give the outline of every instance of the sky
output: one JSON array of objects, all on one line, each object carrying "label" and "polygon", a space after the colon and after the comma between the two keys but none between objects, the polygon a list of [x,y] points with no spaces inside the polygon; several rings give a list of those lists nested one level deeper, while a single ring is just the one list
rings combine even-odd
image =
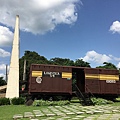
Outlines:
[{"label": "sky", "polygon": [[120,47],[120,0],[28,0],[0,0],[0,76],[5,76],[6,63],[9,67],[10,62],[10,58],[12,49],[12,45],[16,15],[19,15],[20,19],[20,59],[24,55],[25,50],[34,51],[40,55],[46,57],[49,61],[49,59],[57,57],[62,58],[68,58],[75,61],[77,59],[82,59],[90,64],[93,68],[97,66],[103,65],[103,62],[108,62],[113,63],[116,67],[120,68],[120,53],[119,55]]}]

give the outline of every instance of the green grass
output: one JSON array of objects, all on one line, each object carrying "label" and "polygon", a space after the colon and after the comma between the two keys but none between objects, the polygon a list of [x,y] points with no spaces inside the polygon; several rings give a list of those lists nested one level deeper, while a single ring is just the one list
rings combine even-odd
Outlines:
[{"label": "green grass", "polygon": [[[49,106],[42,106],[36,107],[32,106],[18,105],[7,105],[3,106],[0,106],[0,120],[13,120],[13,116],[16,114],[20,114],[24,115],[24,112],[32,112],[34,110],[38,110],[47,108]],[[19,119],[22,120],[30,120],[30,118],[21,118],[23,119]],[[44,118],[45,120],[46,117],[36,117],[39,119],[43,119]],[[56,119],[60,117],[58,116],[54,116]],[[72,115],[70,116],[74,118],[75,115]],[[87,116],[89,115],[84,115]]]},{"label": "green grass", "polygon": [[38,109],[39,110],[41,108],[45,108],[48,106],[35,107],[31,106],[19,105],[8,105],[4,106],[0,106],[0,120],[12,120],[13,116],[13,115],[18,114],[24,114],[24,112],[32,112],[33,110],[37,110]]},{"label": "green grass", "polygon": [[113,106],[120,106],[120,102],[114,102],[115,103],[109,105]]},{"label": "green grass", "polygon": [[[42,106],[36,107],[32,106],[18,105],[6,105],[4,106],[0,106],[0,120],[13,120],[13,116],[16,114],[22,114],[23,116],[24,112],[32,112],[34,110],[38,110],[47,108],[49,106]],[[120,102],[116,102],[112,104],[108,104],[108,105],[115,106],[120,106]],[[80,103],[76,103],[80,101],[76,100],[72,103],[70,104],[78,104]],[[29,120],[31,119],[25,118],[22,120]],[[56,118],[59,116],[55,116]],[[87,115],[88,114],[84,115],[87,116]]]}]

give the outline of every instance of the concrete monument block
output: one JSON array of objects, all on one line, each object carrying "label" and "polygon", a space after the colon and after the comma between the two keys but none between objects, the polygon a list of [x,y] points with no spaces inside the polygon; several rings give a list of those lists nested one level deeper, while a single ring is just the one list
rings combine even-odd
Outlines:
[{"label": "concrete monument block", "polygon": [[8,77],[8,79],[6,93],[6,97],[9,98],[19,97],[19,17],[17,14],[16,19],[16,21],[14,35],[13,43],[12,48],[11,59],[10,63],[10,67]]}]

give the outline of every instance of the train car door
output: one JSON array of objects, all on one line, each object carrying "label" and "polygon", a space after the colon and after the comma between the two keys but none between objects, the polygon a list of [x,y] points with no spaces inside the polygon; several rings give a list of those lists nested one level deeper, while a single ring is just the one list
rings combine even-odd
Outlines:
[{"label": "train car door", "polygon": [[72,68],[72,73],[73,79],[72,77],[73,81],[73,91],[75,89],[74,84],[75,86],[75,83],[81,92],[85,92],[85,78],[84,69],[82,68]]}]

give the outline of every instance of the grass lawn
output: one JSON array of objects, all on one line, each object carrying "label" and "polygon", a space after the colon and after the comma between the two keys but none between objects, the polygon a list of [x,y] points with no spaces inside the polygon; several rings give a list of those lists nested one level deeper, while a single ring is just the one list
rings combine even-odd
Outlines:
[{"label": "grass lawn", "polygon": [[[13,116],[16,114],[20,114],[24,115],[24,112],[32,112],[34,110],[38,110],[48,108],[48,106],[42,106],[36,107],[32,106],[18,105],[8,105],[4,106],[0,106],[0,120],[13,120]],[[21,118],[23,119],[19,119],[22,120],[30,120],[30,118]],[[47,117],[36,117],[39,119],[44,119]],[[74,118],[75,115],[69,115],[73,118]],[[55,116],[56,120],[58,117],[59,116]],[[84,114],[85,116],[89,116],[86,114],[86,115]],[[75,104],[74,102],[73,104]]]},{"label": "grass lawn", "polygon": [[8,105],[4,106],[0,106],[0,120],[10,120],[11,117],[11,120],[12,120],[13,116],[13,115],[18,114],[23,114],[25,112],[32,112],[33,110],[37,110],[38,109],[39,110],[41,108],[46,108],[47,106],[36,107],[32,106],[18,105]]},{"label": "grass lawn", "polygon": [[[36,110],[45,109],[49,107],[47,106],[42,106],[36,107],[32,106],[18,105],[7,105],[5,106],[0,106],[0,120],[12,120],[13,119],[13,115],[18,114],[22,114],[23,116],[24,112],[33,112],[31,111]],[[120,106],[120,102],[116,102],[112,104],[110,104],[108,105],[115,106]],[[24,120],[31,120],[26,118],[27,119],[25,119],[24,117]],[[74,105],[75,104],[77,103],[70,103]],[[76,100],[75,102],[77,102]],[[79,104],[78,102],[77,104]],[[86,116],[88,116],[87,114]]]}]

